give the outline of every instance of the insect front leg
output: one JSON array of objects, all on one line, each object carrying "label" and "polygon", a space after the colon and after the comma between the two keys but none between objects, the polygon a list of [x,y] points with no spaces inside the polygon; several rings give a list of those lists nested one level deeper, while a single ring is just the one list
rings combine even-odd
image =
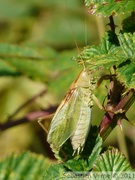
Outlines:
[{"label": "insect front leg", "polygon": [[93,95],[93,99],[96,104],[97,104],[99,108],[107,112],[109,112],[115,114],[119,114],[126,113],[124,112],[126,111],[121,108],[116,110],[115,108],[117,105],[121,100],[123,92],[125,89],[124,85],[120,82],[118,81],[117,76],[115,71],[114,74],[108,74],[104,75],[101,77],[99,79],[97,83],[96,88],[98,88],[103,81],[106,80],[110,80],[109,87],[109,89],[106,85],[107,93],[107,104],[108,105],[104,106],[105,98],[102,104],[100,102],[96,97],[97,96]]},{"label": "insect front leg", "polygon": [[117,110],[114,110],[114,107],[110,105],[111,106],[106,108],[106,106],[105,108],[103,104],[101,104],[97,97],[93,94],[93,100],[101,110],[103,110],[107,112],[110,112],[114,114],[119,114],[120,113],[121,114],[125,112],[125,110],[121,109],[121,108]]}]

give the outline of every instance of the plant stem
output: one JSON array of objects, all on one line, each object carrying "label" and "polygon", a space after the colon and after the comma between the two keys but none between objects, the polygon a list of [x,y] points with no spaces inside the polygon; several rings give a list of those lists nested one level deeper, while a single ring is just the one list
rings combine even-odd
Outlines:
[{"label": "plant stem", "polygon": [[0,131],[3,131],[10,128],[14,127],[18,125],[20,125],[24,123],[35,121],[37,121],[38,118],[45,116],[47,116],[55,112],[57,108],[57,106],[52,106],[54,107],[51,107],[45,110],[31,112],[29,113],[25,116],[21,118],[17,119],[12,119],[12,121],[8,121],[4,123],[0,123]]},{"label": "plant stem", "polygon": [[[100,125],[100,130],[101,138],[102,136],[103,140],[105,140],[111,132],[115,127],[115,126],[119,124],[121,127],[121,120],[124,119],[128,120],[125,115],[125,114],[134,102],[135,100],[135,91],[132,89],[131,88],[127,94],[126,92],[126,94],[116,106],[114,109],[114,113],[112,112],[106,112],[104,116],[103,117],[102,121]],[[115,112],[119,111],[121,109],[125,111],[121,113],[121,112],[115,114]]]},{"label": "plant stem", "polygon": [[42,91],[31,98],[29,99],[16,110],[13,114],[9,116],[8,121],[12,121],[12,118],[21,111],[21,110],[34,101],[39,97],[43,96],[46,92],[46,90],[42,90]]}]

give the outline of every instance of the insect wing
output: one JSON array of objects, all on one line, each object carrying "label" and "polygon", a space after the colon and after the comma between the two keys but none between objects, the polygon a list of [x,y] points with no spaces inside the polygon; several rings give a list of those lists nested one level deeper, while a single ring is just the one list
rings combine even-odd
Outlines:
[{"label": "insect wing", "polygon": [[70,136],[74,133],[76,129],[78,124],[80,111],[80,107],[82,106],[83,101],[80,95],[80,87],[78,87],[71,91],[73,92],[66,97],[66,103],[64,99],[60,105],[57,110],[54,117],[53,118],[51,123],[50,128],[48,135],[47,140],[50,144],[53,150],[53,148],[59,149]]}]

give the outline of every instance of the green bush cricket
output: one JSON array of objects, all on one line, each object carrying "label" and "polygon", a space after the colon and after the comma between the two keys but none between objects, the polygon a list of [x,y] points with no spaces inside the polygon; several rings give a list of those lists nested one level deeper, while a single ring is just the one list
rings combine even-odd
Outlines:
[{"label": "green bush cricket", "polygon": [[[91,118],[93,102],[93,90],[94,90],[96,86],[96,82],[91,73],[91,71],[86,70],[86,68],[83,69],[77,78],[71,85],[65,97],[62,101],[57,109],[55,114],[51,122],[49,130],[47,137],[47,140],[56,156],[58,153],[63,144],[70,138],[71,144],[73,148],[74,153],[73,154],[77,152],[77,154],[81,153],[84,147],[87,136],[88,135],[91,123]],[[44,128],[42,122],[41,124],[42,118],[40,121],[39,119],[39,124]]]}]

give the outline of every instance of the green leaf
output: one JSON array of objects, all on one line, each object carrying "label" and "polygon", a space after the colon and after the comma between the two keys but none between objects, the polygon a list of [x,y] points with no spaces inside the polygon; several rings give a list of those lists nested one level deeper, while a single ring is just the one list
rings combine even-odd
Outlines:
[{"label": "green leaf", "polygon": [[99,155],[102,149],[102,144],[103,142],[101,137],[99,136],[97,136],[96,140],[95,145],[90,156],[89,155],[88,161],[89,167],[88,165],[87,170],[90,170],[92,168],[93,164]]},{"label": "green leaf", "polygon": [[76,158],[69,160],[68,161],[64,163],[65,167],[67,167],[69,170],[78,172],[81,171],[85,171],[86,170],[86,166],[88,166],[87,161],[83,159],[80,158],[80,159],[76,157]]},{"label": "green leaf", "polygon": [[135,78],[135,63],[129,60],[128,60],[123,63],[121,63],[118,67],[118,71],[117,69],[118,75],[119,80],[125,84],[128,88],[135,88],[134,80]]},{"label": "green leaf", "polygon": [[131,34],[132,33],[125,33],[123,34],[119,33],[118,36],[119,41],[120,45],[122,48],[125,55],[128,59],[133,59],[135,62],[135,33]]},{"label": "green leaf", "polygon": [[46,67],[45,64],[44,59],[45,59],[41,54],[37,52],[37,50],[31,48],[18,46],[16,45],[0,44],[0,75],[5,76],[10,75],[14,76],[19,75],[25,75],[29,77],[37,79],[38,78],[42,79],[44,78],[45,80],[45,72],[48,72]]},{"label": "green leaf", "polygon": [[[68,51],[62,51],[64,52],[58,54],[56,51],[47,47],[41,48],[33,48],[14,45],[2,44],[0,44],[0,76],[27,76],[27,77],[32,79],[50,83],[51,87],[50,88],[54,90],[56,86],[56,84],[61,84],[62,80],[60,78],[65,76],[65,71],[66,73],[66,77],[70,77],[69,82],[75,80],[71,78],[71,76],[67,76],[71,67],[74,67],[75,63],[69,58],[76,54],[76,50]],[[64,72],[63,76],[60,75]],[[74,71],[76,73],[75,68]],[[62,86],[65,86],[65,82],[64,85]],[[59,89],[56,90],[59,91]]]},{"label": "green leaf", "polygon": [[16,71],[16,69],[7,63],[5,62],[6,61],[1,59],[0,62],[0,76],[16,76],[20,75],[20,73]]},{"label": "green leaf", "polygon": [[118,176],[122,175],[123,172],[128,172],[132,171],[132,169],[129,162],[128,161],[126,157],[115,148],[111,148],[113,149],[108,150],[99,156],[99,157],[96,161],[93,167],[92,173],[93,177],[93,179],[97,179],[97,177],[99,178],[101,174],[104,174],[104,172],[107,178],[107,173],[110,177],[111,180],[111,177],[115,177],[116,175]]},{"label": "green leaf", "polygon": [[116,67],[117,75],[118,78],[120,82],[124,83],[126,87],[131,88],[135,88],[134,82],[135,76],[135,33],[131,34],[132,33],[122,33],[124,34],[119,33],[118,36],[118,40],[112,32],[107,32],[101,43],[97,46],[92,46],[86,47],[83,51],[77,58],[77,59],[81,59],[85,61],[87,65],[90,70],[95,70],[96,73],[100,66],[104,69],[109,70],[114,66]]},{"label": "green leaf", "polygon": [[61,179],[66,178],[65,175],[66,171],[63,165],[64,164],[54,164],[56,165],[51,165],[50,167],[45,173],[43,177],[43,179],[51,180],[55,179],[59,179],[63,180]]},{"label": "green leaf", "polygon": [[117,38],[115,34],[111,32],[107,32],[101,43],[97,46],[90,46],[85,48],[78,58],[79,60],[80,58],[83,59],[87,63],[89,68],[92,69],[99,69],[99,67],[104,67],[102,68],[108,69],[115,65],[119,65],[122,62],[126,60],[126,57],[121,52],[121,47],[118,46],[118,42]]},{"label": "green leaf", "polygon": [[131,34],[132,33],[126,33],[122,34],[119,34],[118,37],[120,44],[121,48],[122,47],[124,55],[125,55],[126,59],[126,60],[119,64],[117,71],[118,73],[118,77],[120,81],[124,82],[126,86],[130,88],[135,87],[134,83],[135,75],[135,33]]},{"label": "green leaf", "polygon": [[28,152],[24,152],[17,155],[18,154],[13,154],[8,157],[1,159],[0,164],[0,179],[17,180],[23,180],[27,179],[32,180],[42,179],[42,178],[44,174],[45,170],[49,168],[50,164],[49,160],[44,158],[43,156]]},{"label": "green leaf", "polygon": [[35,50],[31,48],[18,46],[16,45],[4,44],[0,44],[0,56],[1,58],[5,57],[10,58],[14,57],[19,58],[26,58],[35,59],[39,59],[43,58],[43,56]]},{"label": "green leaf", "polygon": [[112,15],[115,16],[122,14],[125,12],[130,12],[135,10],[135,4],[134,0],[121,0],[123,1],[119,0],[120,1],[109,0],[103,1],[105,0],[85,0],[85,5],[89,8],[89,12],[90,14],[94,14],[100,16],[100,17],[103,16],[108,16],[108,17]]},{"label": "green leaf", "polygon": [[[33,80],[36,80],[47,83],[48,87],[48,91],[53,92],[53,94],[56,94],[62,98],[68,89],[70,85],[74,80],[78,74],[81,69],[78,67],[76,67],[77,63],[71,59],[72,56],[77,54],[76,50],[72,50],[64,51],[58,53],[53,49],[47,46],[43,47],[43,48],[19,46],[18,45],[0,44],[0,76],[24,76],[29,78]],[[68,74],[72,74],[72,76],[70,75]]]},{"label": "green leaf", "polygon": [[87,172],[71,171],[67,171],[66,168],[64,168],[63,164],[57,164],[50,166],[50,167],[46,172],[44,176],[44,179],[51,180],[55,179],[55,180],[59,179],[57,180],[71,180],[69,179],[78,180],[83,180],[87,178]]},{"label": "green leaf", "polygon": [[[5,61],[7,65],[8,63],[8,67],[14,68],[18,74],[27,76],[27,77],[38,80],[46,81],[47,79],[47,77],[45,75],[49,73],[47,67],[46,68],[46,63],[44,61],[36,60],[27,59],[13,58],[6,58]],[[4,73],[3,75],[5,75]]]}]

